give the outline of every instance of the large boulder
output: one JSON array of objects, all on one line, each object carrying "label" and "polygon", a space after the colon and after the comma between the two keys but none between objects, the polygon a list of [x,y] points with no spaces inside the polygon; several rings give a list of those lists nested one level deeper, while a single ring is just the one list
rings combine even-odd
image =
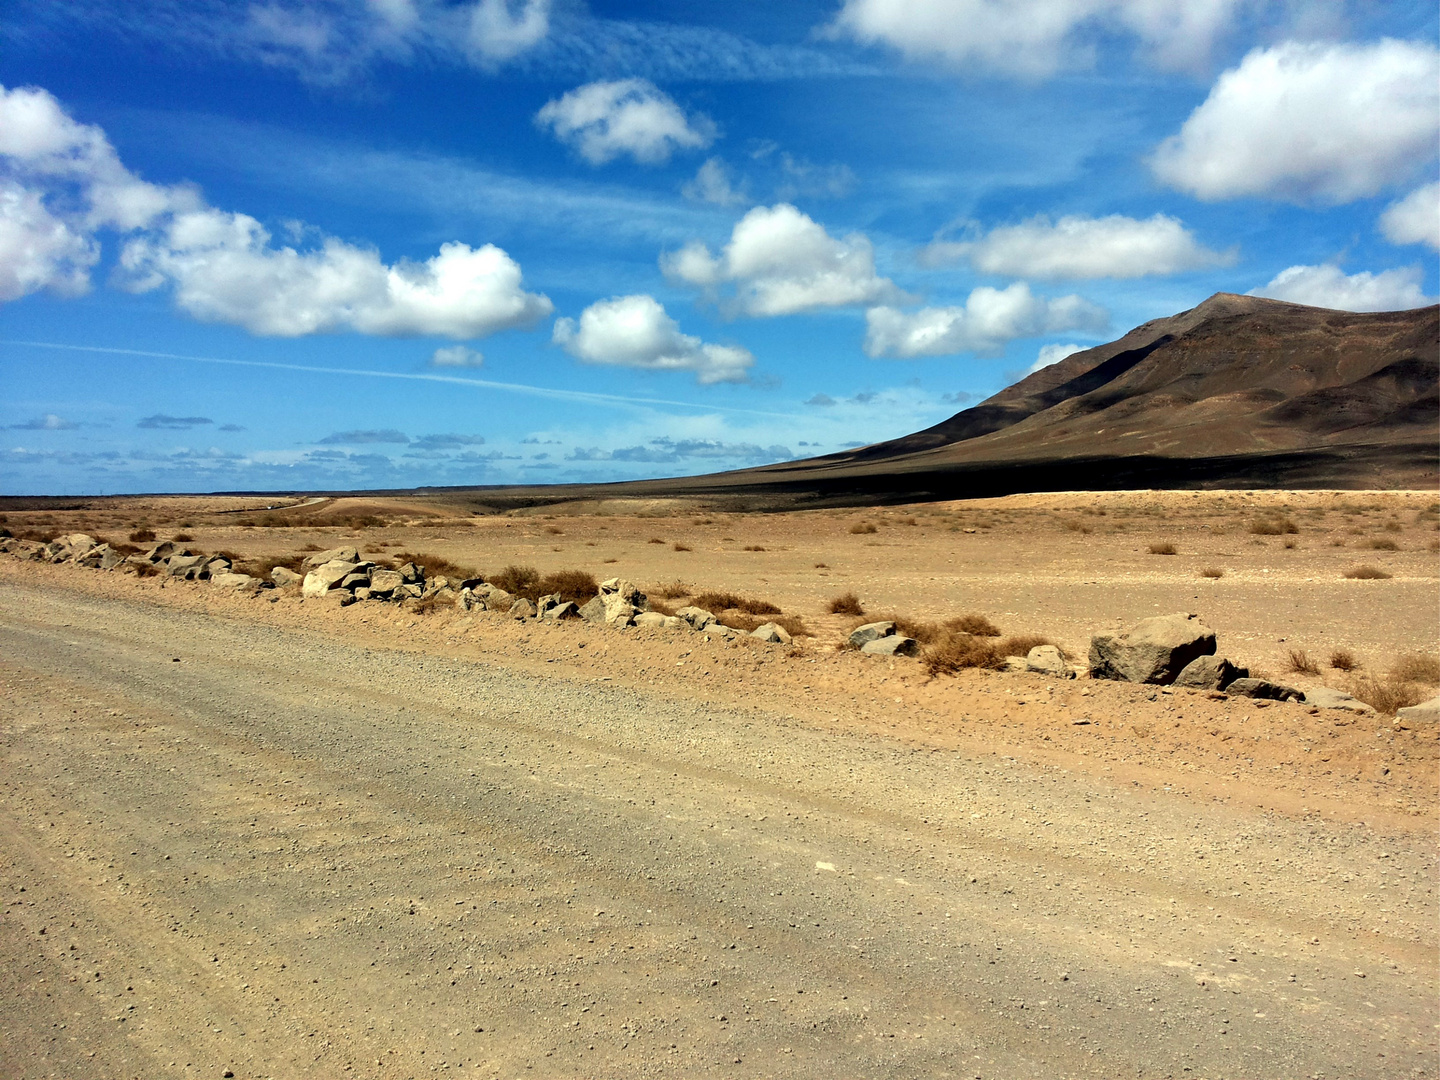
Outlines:
[{"label": "large boulder", "polygon": [[689,625],[685,620],[677,616],[670,616],[654,611],[638,613],[634,618],[635,626],[641,628],[664,629],[688,629]]},{"label": "large boulder", "polygon": [[1440,695],[1413,706],[1398,709],[1397,718],[1402,721],[1432,723],[1440,722]]},{"label": "large boulder", "polygon": [[356,564],[352,561],[334,560],[317,567],[305,575],[302,585],[302,598],[319,597],[340,586],[345,579],[355,572]]},{"label": "large boulder", "polygon": [[509,613],[512,618],[519,619],[533,618],[536,614],[536,608],[530,601],[524,598],[519,598],[513,602],[509,609]]},{"label": "large boulder", "polygon": [[202,555],[172,555],[165,563],[167,576],[182,578],[186,580],[196,580],[203,576],[207,576],[206,565],[209,561],[209,557]]},{"label": "large boulder", "polygon": [[1141,621],[1129,631],[1116,635],[1103,634],[1092,637],[1089,653],[1090,674],[1092,678],[1166,685],[1174,682],[1187,665],[1200,656],[1216,653],[1216,637],[1213,630],[1201,623],[1197,615],[1182,613],[1149,618]]},{"label": "large boulder", "polygon": [[637,606],[625,597],[622,593],[617,591],[606,594],[600,594],[604,607],[603,621],[608,625],[627,627],[633,625],[635,616],[639,613]]},{"label": "large boulder", "polygon": [[866,644],[888,636],[894,635],[896,630],[894,622],[885,621],[868,623],[858,627],[850,633],[848,640],[850,645],[856,648],[863,648]]},{"label": "large boulder", "polygon": [[616,596],[630,604],[639,611],[649,610],[649,604],[647,596],[632,583],[624,579],[612,578],[600,583],[599,588],[601,597]]},{"label": "large boulder", "polygon": [[416,584],[424,581],[424,574],[423,569],[412,562],[408,562],[397,568],[405,584]]},{"label": "large boulder", "polygon": [[1204,655],[1197,658],[1184,667],[1176,678],[1174,684],[1179,687],[1201,690],[1222,690],[1236,679],[1248,677],[1248,668],[1238,667],[1226,658],[1215,655]]},{"label": "large boulder", "polygon": [[357,549],[353,547],[340,547],[333,549],[312,553],[306,556],[303,565],[308,568],[316,568],[328,562],[338,561],[342,562],[355,563],[359,562],[359,555]]},{"label": "large boulder", "polygon": [[152,564],[161,562],[176,554],[189,554],[169,541],[164,541],[156,544],[143,554],[143,559]]},{"label": "large boulder", "polygon": [[1289,700],[1302,701],[1306,695],[1298,689],[1257,678],[1244,677],[1235,679],[1226,686],[1226,693],[1255,699],[1284,701]]},{"label": "large boulder", "polygon": [[547,620],[559,621],[564,619],[577,617],[578,609],[572,601],[562,601],[544,609],[540,613],[540,617]]},{"label": "large boulder", "polygon": [[1073,677],[1063,655],[1055,645],[1039,645],[1029,650],[1026,659],[1026,671],[1065,678]]},{"label": "large boulder", "polygon": [[751,637],[770,643],[783,644],[792,644],[792,637],[785,629],[776,623],[770,622],[760,626],[750,633]]},{"label": "large boulder", "polygon": [[717,622],[714,614],[707,610],[693,606],[686,606],[677,610],[675,615],[685,621],[692,629],[698,631],[705,630]]},{"label": "large boulder", "polygon": [[886,656],[913,656],[919,653],[919,644],[917,640],[907,636],[895,634],[891,634],[865,642],[859,650],[864,654]]},{"label": "large boulder", "polygon": [[300,584],[303,580],[302,576],[294,571],[282,566],[277,566],[271,569],[270,579],[276,586],[282,588]]},{"label": "large boulder", "polygon": [[1303,698],[1304,704],[1362,714],[1374,714],[1376,710],[1372,707],[1349,694],[1329,687],[1308,688],[1304,693]]}]

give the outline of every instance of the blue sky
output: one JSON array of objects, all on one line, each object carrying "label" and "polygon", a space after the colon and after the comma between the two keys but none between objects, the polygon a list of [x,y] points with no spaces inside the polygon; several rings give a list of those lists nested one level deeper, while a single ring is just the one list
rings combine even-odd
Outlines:
[{"label": "blue sky", "polygon": [[829,0],[780,4],[566,2],[562,0],[133,0],[10,0],[0,19],[0,493],[18,494],[350,488],[610,480],[705,472],[826,453],[928,427],[1032,369],[1228,290],[1352,310],[1390,310],[1435,302],[1440,231],[1440,33],[1434,3],[1189,0]]}]

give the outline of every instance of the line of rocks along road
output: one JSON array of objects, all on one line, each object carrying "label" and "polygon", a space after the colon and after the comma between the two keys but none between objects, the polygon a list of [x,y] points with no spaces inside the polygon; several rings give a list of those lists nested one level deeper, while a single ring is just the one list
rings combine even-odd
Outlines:
[{"label": "line of rocks along road", "polygon": [[5,915],[0,950],[24,1002],[0,1044],[6,1075],[421,1076],[461,1068],[490,1076],[537,1075],[1038,1076],[1426,1075],[1435,1063],[1433,852],[1416,840],[1166,798],[1030,765],[804,729],[770,712],[658,699],[626,689],[558,682],[497,665],[353,647],[313,633],[250,625],[122,601],[55,596],[11,581],[0,588]]}]

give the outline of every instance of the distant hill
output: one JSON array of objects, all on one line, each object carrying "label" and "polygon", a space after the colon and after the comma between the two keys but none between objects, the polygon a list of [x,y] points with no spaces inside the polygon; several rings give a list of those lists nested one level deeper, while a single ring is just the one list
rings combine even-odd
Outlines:
[{"label": "distant hill", "polygon": [[447,490],[470,506],[501,508],[598,498],[703,496],[754,509],[993,496],[1031,491],[1162,488],[1436,488],[1440,483],[1440,307],[1381,313],[1349,313],[1221,292],[1192,309],[1139,326],[1114,342],[1073,354],[930,428],[893,440],[822,457],[705,476],[598,485]]}]

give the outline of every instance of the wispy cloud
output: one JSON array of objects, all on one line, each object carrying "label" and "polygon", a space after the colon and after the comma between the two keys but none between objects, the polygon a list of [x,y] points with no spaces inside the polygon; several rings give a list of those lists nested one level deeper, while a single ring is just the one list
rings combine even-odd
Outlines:
[{"label": "wispy cloud", "polygon": [[337,432],[316,441],[321,445],[403,444],[407,444],[411,441],[406,434],[394,429],[368,429]]},{"label": "wispy cloud", "polygon": [[12,430],[57,431],[77,429],[80,425],[53,413],[21,423],[10,425]]},{"label": "wispy cloud", "polygon": [[158,430],[188,430],[198,426],[212,425],[214,421],[209,418],[196,416],[188,417],[180,417],[157,413],[143,418],[136,423],[136,428]]}]

